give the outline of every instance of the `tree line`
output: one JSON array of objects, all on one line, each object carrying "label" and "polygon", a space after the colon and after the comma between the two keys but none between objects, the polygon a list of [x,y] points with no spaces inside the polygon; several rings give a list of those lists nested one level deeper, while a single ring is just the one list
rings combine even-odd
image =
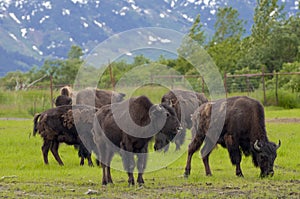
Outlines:
[{"label": "tree line", "polygon": [[[191,39],[202,47],[212,58],[221,73],[232,74],[259,73],[263,71],[267,73],[278,72],[300,72],[300,16],[299,12],[295,15],[289,16],[284,11],[284,7],[278,5],[278,0],[257,0],[257,4],[253,18],[253,24],[250,35],[245,36],[245,27],[246,21],[240,19],[238,11],[231,7],[223,7],[218,9],[217,14],[217,19],[214,26],[215,31],[212,37],[208,38],[204,30],[200,14],[195,19],[187,35]],[[84,62],[82,58],[84,54],[80,46],[72,46],[68,54],[67,59],[60,59],[46,60],[41,67],[36,66],[32,67],[30,71],[24,73],[19,71],[11,72],[4,77],[0,79],[0,87],[7,89],[26,89],[35,84],[42,85],[49,85],[49,78],[43,78],[51,75],[54,84],[65,85],[72,84],[76,77],[78,69],[82,66]],[[185,59],[187,53],[191,51],[189,42],[183,42],[179,49],[177,49],[178,55],[177,59],[170,59],[160,56],[158,60],[152,61],[142,55],[135,56],[133,61],[129,63],[125,60],[114,62],[110,64],[113,71],[113,77],[116,83],[122,76],[122,75],[136,66],[144,64],[163,64],[183,75],[199,75],[191,63]],[[296,75],[291,77],[280,77],[279,86],[283,88],[290,89],[294,92],[300,92],[300,76]],[[99,87],[106,88],[112,87],[110,70],[106,70],[101,78],[101,82],[97,83]],[[274,81],[273,77],[269,77],[268,81]],[[93,71],[96,68],[91,68],[87,70]],[[255,86],[259,86],[258,79]],[[238,84],[242,82],[234,82],[234,84]]]}]

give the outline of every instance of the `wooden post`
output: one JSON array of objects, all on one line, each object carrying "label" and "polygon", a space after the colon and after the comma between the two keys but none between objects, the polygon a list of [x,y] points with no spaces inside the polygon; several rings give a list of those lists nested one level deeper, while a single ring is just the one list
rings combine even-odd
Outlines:
[{"label": "wooden post", "polygon": [[51,74],[50,77],[50,96],[51,100],[50,98],[51,102],[50,101],[51,104],[51,108],[53,108],[53,79]]},{"label": "wooden post", "polygon": [[279,102],[278,101],[278,75],[276,72],[275,78],[276,82],[275,89],[275,96],[276,100],[276,104],[277,106]]},{"label": "wooden post", "polygon": [[203,76],[201,76],[202,84],[202,93],[206,92],[205,91],[205,89],[204,82],[205,84]]},{"label": "wooden post", "polygon": [[262,79],[263,93],[263,103],[265,106],[267,102],[266,97],[266,92],[265,83],[265,79],[264,66],[262,68]]},{"label": "wooden post", "polygon": [[249,78],[249,76],[246,76],[246,82],[247,92],[247,96],[249,96],[250,92]]},{"label": "wooden post", "polygon": [[113,91],[114,89],[115,91],[115,81],[113,75],[112,67],[110,63],[110,59],[108,62],[108,64],[109,70],[111,83]]},{"label": "wooden post", "polygon": [[224,75],[224,86],[225,90],[226,98],[228,97],[227,90],[227,75],[225,70]]}]

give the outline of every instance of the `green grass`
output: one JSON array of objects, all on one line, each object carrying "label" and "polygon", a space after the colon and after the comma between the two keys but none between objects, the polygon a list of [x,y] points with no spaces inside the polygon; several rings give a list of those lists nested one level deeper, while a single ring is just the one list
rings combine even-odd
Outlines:
[{"label": "green grass", "polygon": [[[235,176],[235,168],[231,165],[227,151],[219,146],[211,153],[210,162],[213,176],[209,177],[205,176],[203,164],[197,152],[193,158],[191,176],[186,180],[183,175],[187,155],[186,150],[190,140],[186,141],[181,151],[174,153],[174,143],[168,153],[153,152],[153,146],[150,150],[147,171],[144,175],[145,187],[127,187],[127,174],[118,169],[122,169],[121,158],[117,154],[113,160],[113,166],[112,175],[115,185],[101,186],[102,169],[97,167],[79,166],[79,159],[73,147],[62,144],[58,150],[66,166],[60,167],[49,152],[49,166],[44,165],[41,152],[42,140],[39,136],[35,137],[30,136],[32,129],[32,114],[35,106],[37,112],[50,108],[50,91],[23,91],[21,92],[0,92],[0,117],[16,117],[29,118],[29,120],[0,120],[0,198],[7,198],[300,198],[300,161],[299,157],[300,145],[300,123],[267,123],[267,130],[269,139],[277,144],[279,138],[283,142],[274,165],[275,174],[273,178],[259,179],[260,169],[253,166],[251,157],[243,157],[241,166],[245,177],[239,178]],[[300,118],[300,109],[286,109],[275,107],[265,107],[266,118]],[[163,88],[153,90],[152,86],[137,88],[131,95],[129,90],[123,90],[128,96],[147,95],[155,103],[159,103],[161,97],[167,90]],[[90,189],[98,192],[91,195],[84,194]]]},{"label": "green grass", "polygon": [[[59,151],[66,166],[58,166],[51,153],[49,153],[49,166],[43,164],[41,149],[42,141],[40,137],[29,137],[32,130],[32,120],[16,121],[0,121],[0,149],[1,153],[0,164],[0,197],[7,198],[120,198],[300,198],[300,161],[299,157],[300,145],[300,124],[296,123],[283,124],[267,123],[268,138],[276,143],[280,138],[282,145],[278,152],[278,156],[275,162],[275,174],[273,178],[259,179],[259,169],[253,166],[251,158],[243,156],[242,167],[245,178],[239,178],[235,176],[235,168],[231,165],[227,151],[221,147],[217,147],[211,154],[210,160],[213,176],[209,177],[205,176],[203,165],[198,153],[194,154],[191,175],[187,180],[183,176],[186,158],[186,148],[189,140],[178,154],[174,152],[174,144],[168,153],[151,153],[148,162],[148,172],[144,173],[145,187],[127,187],[127,173],[115,169],[111,170],[115,185],[101,186],[102,169],[97,167],[79,166],[79,159],[73,147],[62,144]],[[116,155],[113,161],[114,168],[121,165],[120,155]],[[153,171],[153,167],[162,163],[172,162],[174,163]],[[84,194],[90,189],[98,192],[91,195]]]}]

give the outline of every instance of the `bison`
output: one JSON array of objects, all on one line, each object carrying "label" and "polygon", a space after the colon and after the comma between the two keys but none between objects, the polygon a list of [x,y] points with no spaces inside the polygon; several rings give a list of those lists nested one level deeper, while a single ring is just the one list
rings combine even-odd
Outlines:
[{"label": "bison", "polygon": [[[110,172],[110,166],[113,155],[117,152],[119,152],[122,158],[124,168],[127,172],[129,185],[134,185],[135,183],[133,173],[135,165],[134,158],[134,154],[137,155],[137,162],[138,176],[137,180],[138,184],[144,184],[143,174],[147,161],[148,143],[155,134],[159,135],[162,134],[172,139],[180,129],[180,123],[174,110],[166,104],[155,105],[145,96],[140,96],[122,102],[104,106],[96,113],[93,129],[94,139],[98,149],[98,155],[103,171],[102,182],[103,186],[109,183],[113,183]],[[155,136],[155,144],[158,144],[159,136]]]},{"label": "bison", "polygon": [[[205,103],[198,108],[192,116],[193,125],[192,130],[195,135],[188,147],[188,156],[184,174],[186,177],[190,175],[192,155],[200,148],[205,138],[205,144],[202,150],[202,157],[205,168],[206,175],[211,175],[211,172],[209,164],[209,156],[211,151],[206,150],[209,146],[213,147],[216,143],[211,139],[220,132],[220,137],[216,138],[216,142],[226,148],[227,148],[232,164],[236,166],[236,175],[243,177],[243,174],[240,166],[241,158],[241,150],[246,156],[251,155],[253,162],[256,167],[260,167],[261,172],[259,176],[263,177],[274,174],[273,167],[274,162],[277,155],[276,152],[281,144],[280,139],[278,145],[268,140],[265,125],[264,108],[259,101],[243,96],[238,96],[225,99],[218,100],[214,102]],[[211,124],[212,130],[217,121],[221,121],[220,113],[215,113],[216,117],[212,119],[212,106],[213,110],[226,111],[224,124],[219,132],[214,132],[214,130],[208,135],[209,129]]]},{"label": "bison", "polygon": [[[80,90],[76,95],[76,104],[83,104],[96,107],[96,108],[100,108],[105,105],[117,102],[122,102],[126,94],[115,92],[116,91],[98,89],[96,88],[85,88],[87,89]],[[78,153],[83,155],[85,156],[81,157],[81,158],[83,162],[85,157],[86,159],[86,155],[84,155],[84,153]],[[78,149],[84,151],[84,149],[81,149],[79,145]]]},{"label": "bison", "polygon": [[99,108],[100,108],[105,105],[117,102],[120,102],[124,100],[125,94],[116,92],[115,91],[105,90],[91,88],[87,88],[78,92],[76,96],[76,104],[83,104],[93,106]]},{"label": "bison", "polygon": [[71,92],[72,92],[70,87],[66,86],[62,88],[61,87],[60,94],[56,99],[55,102],[55,106],[70,105],[72,104]]},{"label": "bison", "polygon": [[[208,102],[208,101],[204,94],[191,91],[183,90],[170,90],[169,92],[164,95],[163,96],[161,100],[162,103],[168,103],[174,108],[179,120],[180,121],[183,128],[181,132],[174,138],[174,141],[176,145],[176,150],[179,150],[184,141],[186,133],[186,129],[190,129],[192,126],[191,116],[198,107],[202,104]],[[169,147],[165,147],[165,151],[167,151]]]},{"label": "bison", "polygon": [[65,143],[69,145],[73,145],[78,146],[79,154],[81,158],[80,164],[83,165],[84,163],[84,158],[88,158],[88,165],[93,166],[91,158],[91,151],[95,150],[95,146],[93,140],[91,132],[94,115],[96,113],[97,109],[93,107],[81,105],[67,105],[65,106],[61,106],[47,110],[42,113],[35,115],[34,120],[34,124],[33,135],[35,135],[38,131],[43,139],[42,154],[43,152],[44,163],[48,165],[48,153],[50,149],[57,162],[61,165],[63,165],[63,162],[60,157],[58,153],[59,143]]}]

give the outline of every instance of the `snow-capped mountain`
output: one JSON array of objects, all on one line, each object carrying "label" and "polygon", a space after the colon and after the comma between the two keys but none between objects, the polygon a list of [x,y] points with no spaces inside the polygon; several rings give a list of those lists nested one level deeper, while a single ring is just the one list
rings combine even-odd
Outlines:
[{"label": "snow-capped mountain", "polygon": [[[53,57],[57,57],[61,58],[66,57],[71,45],[78,45],[82,47],[86,53],[99,43],[114,34],[134,28],[145,27],[160,27],[173,29],[181,32],[186,33],[193,23],[197,14],[201,13],[201,21],[208,33],[212,34],[217,9],[226,5],[231,6],[239,11],[240,17],[248,22],[246,27],[248,32],[250,31],[256,0],[239,0],[237,1],[227,0],[119,0],[0,0],[0,76],[4,76],[7,71],[12,71],[18,69],[24,71],[28,70],[34,65],[41,65],[45,58]],[[279,0],[286,4],[286,11],[292,14],[298,12],[299,0]]]}]

